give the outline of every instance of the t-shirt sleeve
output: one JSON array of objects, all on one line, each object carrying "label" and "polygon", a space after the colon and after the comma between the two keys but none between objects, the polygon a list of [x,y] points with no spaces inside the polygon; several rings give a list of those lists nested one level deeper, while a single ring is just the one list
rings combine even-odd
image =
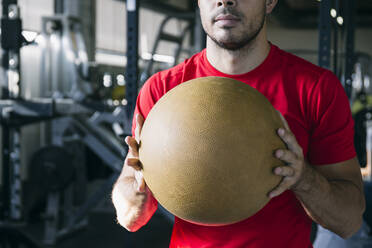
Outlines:
[{"label": "t-shirt sleeve", "polygon": [[309,142],[309,149],[308,158],[310,163],[314,165],[322,165],[336,163],[348,160],[356,156],[354,145],[354,122],[351,113],[349,102],[343,87],[336,76],[329,71],[325,71],[322,75],[311,93],[310,97],[311,119],[311,134]]},{"label": "t-shirt sleeve", "polygon": [[164,93],[162,82],[161,82],[159,73],[157,73],[150,77],[143,86],[140,91],[137,97],[135,109],[133,116],[132,123],[132,136],[135,137],[136,119],[136,115],[139,114],[143,116],[145,120],[150,111],[155,104],[161,97]]}]

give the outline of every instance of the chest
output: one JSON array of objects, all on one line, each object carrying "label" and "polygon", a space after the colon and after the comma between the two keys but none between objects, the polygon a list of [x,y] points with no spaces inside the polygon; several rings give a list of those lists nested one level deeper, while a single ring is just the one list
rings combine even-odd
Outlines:
[{"label": "chest", "polygon": [[298,143],[302,148],[305,158],[308,151],[308,146],[311,135],[310,121],[309,120],[307,111],[306,99],[301,91],[301,89],[297,89],[293,87],[289,87],[283,82],[278,80],[270,84],[266,82],[246,82],[250,85],[255,88],[260,92],[270,101],[274,108],[281,112],[284,117],[288,123],[291,130],[295,136]]}]

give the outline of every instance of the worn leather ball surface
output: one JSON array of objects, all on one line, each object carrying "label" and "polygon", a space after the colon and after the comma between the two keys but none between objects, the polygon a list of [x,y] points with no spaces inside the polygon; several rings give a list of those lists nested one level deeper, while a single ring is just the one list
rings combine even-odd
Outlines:
[{"label": "worn leather ball surface", "polygon": [[204,225],[220,225],[231,224],[247,218],[255,214],[269,202],[268,193],[279,184],[281,177],[273,175],[273,168],[284,164],[273,156],[274,151],[280,148],[285,149],[285,145],[276,133],[276,129],[283,126],[279,115],[268,100],[254,88],[236,80],[220,77],[203,77],[184,82],[167,93],[156,103],[148,115],[141,132],[139,156],[143,166],[143,172],[146,183],[159,203],[176,216],[187,221]]}]

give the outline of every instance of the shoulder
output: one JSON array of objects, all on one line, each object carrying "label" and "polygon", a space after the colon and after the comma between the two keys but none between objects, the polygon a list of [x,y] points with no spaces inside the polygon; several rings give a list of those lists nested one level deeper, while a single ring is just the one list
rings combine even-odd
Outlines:
[{"label": "shoulder", "polygon": [[282,69],[283,69],[291,74],[293,74],[299,77],[301,77],[301,76],[305,79],[315,80],[316,81],[320,79],[322,75],[328,71],[329,73],[329,71],[304,59],[295,55],[285,51],[278,48],[276,48],[277,50],[278,57],[281,62]]},{"label": "shoulder", "polygon": [[284,73],[284,77],[288,79],[293,82],[296,82],[297,89],[306,90],[309,95],[310,95],[316,92],[325,94],[326,93],[331,93],[332,89],[336,88],[338,89],[343,88],[339,80],[335,74],[331,71],[314,64],[308,61],[293,54],[287,52],[278,48],[278,57],[281,62],[281,69]]},{"label": "shoulder", "polygon": [[195,54],[189,58],[185,60],[179,64],[169,69],[159,72],[159,78],[163,80],[168,80],[171,82],[175,80],[183,79],[185,73],[188,73],[200,64],[203,59],[203,53],[205,52],[204,50],[200,52]]},{"label": "shoulder", "polygon": [[167,92],[176,86],[182,83],[188,79],[185,76],[185,74],[189,74],[193,69],[200,61],[202,58],[202,51],[196,54],[177,65],[169,69],[158,72],[153,75],[146,81],[141,90],[141,91],[146,91],[150,92],[158,99]]}]

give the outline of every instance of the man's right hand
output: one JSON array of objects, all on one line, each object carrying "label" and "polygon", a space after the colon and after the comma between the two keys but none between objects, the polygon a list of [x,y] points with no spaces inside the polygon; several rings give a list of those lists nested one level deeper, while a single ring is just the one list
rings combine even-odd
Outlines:
[{"label": "man's right hand", "polygon": [[136,231],[141,227],[147,223],[157,209],[157,202],[152,195],[152,194],[146,185],[142,172],[142,166],[140,161],[138,152],[140,135],[144,120],[142,116],[138,114],[136,117],[136,121],[135,138],[127,136],[125,140],[129,149],[124,164],[122,172],[114,186],[112,194],[112,199],[117,215],[117,219],[120,225],[121,225],[130,231]]}]

